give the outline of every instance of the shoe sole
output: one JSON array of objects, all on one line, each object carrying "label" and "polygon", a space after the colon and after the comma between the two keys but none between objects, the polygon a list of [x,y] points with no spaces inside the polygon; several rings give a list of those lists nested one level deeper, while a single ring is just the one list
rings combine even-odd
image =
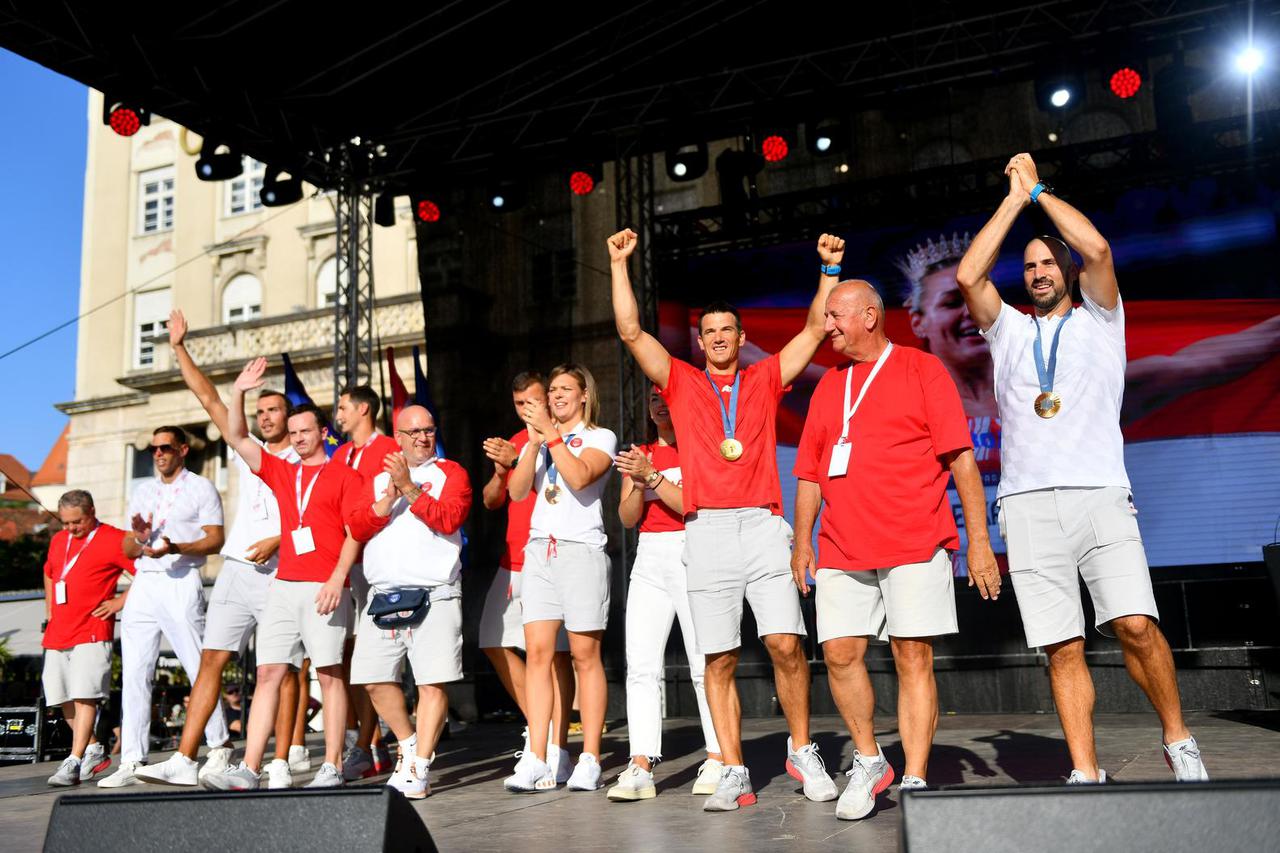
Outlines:
[{"label": "shoe sole", "polygon": [[733,811],[745,806],[755,805],[757,802],[757,796],[752,792],[742,794],[737,797],[733,808],[707,808],[704,806],[703,810],[707,812],[717,813]]},{"label": "shoe sole", "polygon": [[[793,763],[789,757],[785,764],[785,768],[788,775],[800,782],[807,788],[808,784],[804,777],[803,773]],[[830,794],[819,797],[810,796],[806,789],[805,794],[806,798],[814,802],[826,802],[837,799],[839,793],[832,781]]]},{"label": "shoe sole", "polygon": [[184,782],[167,779],[148,777],[137,775],[136,778],[139,783],[160,785],[174,787],[198,787],[203,783],[203,779],[198,779],[194,782]]},{"label": "shoe sole", "polygon": [[61,788],[78,787],[81,783],[80,781],[70,782],[56,782],[48,779],[47,783],[48,787]]},{"label": "shoe sole", "polygon": [[873,787],[868,806],[862,814],[843,816],[837,810],[836,817],[841,820],[859,820],[865,818],[874,811],[877,797],[888,789],[892,783],[895,777],[892,767],[890,766],[880,781]]},{"label": "shoe sole", "polygon": [[627,802],[651,799],[656,798],[656,788],[650,787],[637,790],[622,790],[624,791],[610,790],[606,796],[610,801],[621,802]]},{"label": "shoe sole", "polygon": [[715,793],[716,785],[712,784],[708,785],[697,785],[695,784],[691,791],[692,795],[699,796],[707,796]]},{"label": "shoe sole", "polygon": [[137,779],[134,779],[126,782],[109,784],[103,784],[108,780],[102,780],[97,783],[97,786],[109,789],[132,786],[133,785],[140,784]]}]

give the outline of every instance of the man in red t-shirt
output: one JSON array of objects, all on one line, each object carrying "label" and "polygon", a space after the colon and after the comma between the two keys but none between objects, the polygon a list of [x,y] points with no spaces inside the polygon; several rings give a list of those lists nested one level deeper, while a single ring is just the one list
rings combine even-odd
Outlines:
[{"label": "man in red t-shirt", "polygon": [[705,307],[700,318],[698,343],[706,358],[705,372],[670,355],[660,342],[640,326],[638,309],[627,271],[627,260],[637,244],[636,234],[628,229],[609,237],[613,305],[618,333],[647,377],[658,386],[669,406],[678,441],[686,518],[685,558],[690,608],[699,650],[706,656],[705,690],[725,766],[716,790],[703,805],[706,811],[732,810],[756,801],[741,754],[739,701],[734,677],[740,653],[743,599],[750,602],[761,637],[773,661],[778,697],[790,729],[786,769],[804,784],[805,796],[814,801],[834,800],[838,791],[809,738],[809,671],[802,640],[806,633],[800,602],[790,582],[790,529],[781,515],[782,502],[776,459],[776,413],[786,388],[808,365],[824,338],[823,313],[828,293],[837,283],[845,241],[824,233],[816,244],[821,262],[818,292],[810,307],[805,327],[778,353],[741,370],[740,351],[747,341],[737,309],[723,301]]},{"label": "man in red t-shirt", "polygon": [[[522,449],[529,439],[527,428],[509,438],[493,437],[484,440],[484,453],[494,464],[494,473],[482,490],[485,509],[494,510],[507,506],[507,524],[505,545],[498,569],[486,595],[478,631],[479,646],[493,666],[501,682],[527,719],[524,695],[525,662],[519,651],[525,650],[520,591],[521,573],[536,495],[532,494],[521,501],[508,503],[508,480]],[[554,671],[556,675],[550,743],[559,746],[566,743],[569,720],[563,709],[572,706],[575,686],[567,634],[562,628],[557,637]],[[545,379],[537,371],[524,371],[512,380],[512,402],[518,418],[527,401],[546,399]],[[559,783],[567,781],[572,769],[567,751],[561,750],[557,774]]]},{"label": "man in red t-shirt", "polygon": [[[874,698],[863,658],[869,641],[890,642],[899,679],[898,721],[906,762],[902,788],[923,787],[938,711],[932,652],[933,637],[957,632],[950,551],[959,549],[959,536],[946,493],[949,477],[954,476],[970,536],[968,545],[969,577],[985,598],[998,594],[1000,578],[985,524],[985,497],[961,400],[952,378],[937,357],[911,347],[894,347],[884,335],[884,304],[870,283],[854,280],[838,284],[827,300],[825,328],[836,352],[852,361],[827,371],[814,390],[797,455],[796,540],[791,561],[795,584],[807,596],[809,573],[816,578],[817,623],[832,694],[855,742],[855,753],[848,784],[836,807],[838,819],[860,819],[871,812],[877,795],[889,787],[894,775],[873,735]],[[812,549],[813,525],[824,502],[817,560]]]},{"label": "man in red t-shirt", "polygon": [[[349,781],[390,771],[392,767],[388,750],[382,743],[382,734],[377,715],[366,691],[350,683],[350,666],[354,648],[354,635],[359,629],[360,617],[367,609],[369,590],[364,574],[361,553],[352,567],[349,578],[349,589],[353,602],[353,615],[343,653],[344,678],[348,684],[347,748],[343,763],[344,776]],[[377,431],[376,423],[381,404],[380,396],[369,385],[353,385],[341,391],[335,413],[336,426],[350,438],[335,450],[332,460],[356,470],[367,487],[383,470],[383,461],[388,454],[400,452],[400,448],[393,438]]]},{"label": "man in red t-shirt", "polygon": [[274,494],[280,509],[281,537],[278,572],[269,589],[257,635],[257,683],[249,720],[244,759],[236,768],[204,778],[203,786],[216,790],[252,790],[258,788],[262,758],[274,724],[281,686],[299,644],[317,673],[323,696],[325,760],[309,787],[336,787],[342,784],[342,755],[347,696],[342,664],[342,651],[351,615],[351,602],[345,583],[360,546],[350,531],[351,520],[363,510],[364,483],[356,471],[341,464],[329,464],[323,446],[323,414],[311,403],[292,408],[287,421],[290,438],[301,461],[293,464],[266,452],[250,437],[244,414],[244,393],[262,386],[267,360],[258,357],[236,378],[228,414],[227,442]]},{"label": "man in red t-shirt", "polygon": [[91,778],[111,763],[102,745],[92,736],[98,701],[108,695],[111,672],[112,644],[116,615],[123,607],[127,594],[115,594],[121,572],[134,573],[134,561],[124,556],[122,545],[126,532],[98,521],[91,493],[73,489],[60,497],[57,510],[64,528],[52,537],[44,569],[46,624],[42,645],[46,651],[43,670],[44,695],[47,706],[60,706],[73,733],[72,751],[47,783],[55,787],[73,786]]}]

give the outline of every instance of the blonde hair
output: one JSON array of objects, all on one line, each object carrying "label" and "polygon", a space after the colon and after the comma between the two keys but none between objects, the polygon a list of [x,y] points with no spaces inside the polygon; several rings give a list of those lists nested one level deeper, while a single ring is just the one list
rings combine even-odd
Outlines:
[{"label": "blonde hair", "polygon": [[575,363],[570,362],[556,366],[550,373],[548,377],[548,390],[557,377],[568,374],[573,377],[584,391],[587,397],[583,420],[586,427],[590,429],[597,428],[600,415],[600,403],[596,383],[592,374],[586,367]]}]

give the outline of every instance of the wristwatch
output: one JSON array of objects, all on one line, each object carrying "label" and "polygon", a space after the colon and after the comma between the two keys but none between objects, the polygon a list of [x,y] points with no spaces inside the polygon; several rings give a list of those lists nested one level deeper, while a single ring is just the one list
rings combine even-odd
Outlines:
[{"label": "wristwatch", "polygon": [[1038,197],[1043,193],[1047,193],[1051,195],[1055,194],[1054,187],[1042,181],[1036,184],[1031,190],[1029,194],[1032,203],[1038,204]]}]

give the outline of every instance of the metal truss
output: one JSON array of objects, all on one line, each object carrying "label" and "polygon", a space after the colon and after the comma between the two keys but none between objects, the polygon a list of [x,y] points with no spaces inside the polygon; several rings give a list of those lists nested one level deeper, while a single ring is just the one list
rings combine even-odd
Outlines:
[{"label": "metal truss", "polygon": [[[335,407],[343,389],[351,385],[369,383],[373,374],[374,356],[374,284],[372,242],[372,197],[359,180],[349,179],[343,182],[336,193],[337,288],[335,306],[334,361],[333,365],[334,393],[333,400]],[[344,146],[340,152],[343,168],[350,175],[352,153]]]}]

